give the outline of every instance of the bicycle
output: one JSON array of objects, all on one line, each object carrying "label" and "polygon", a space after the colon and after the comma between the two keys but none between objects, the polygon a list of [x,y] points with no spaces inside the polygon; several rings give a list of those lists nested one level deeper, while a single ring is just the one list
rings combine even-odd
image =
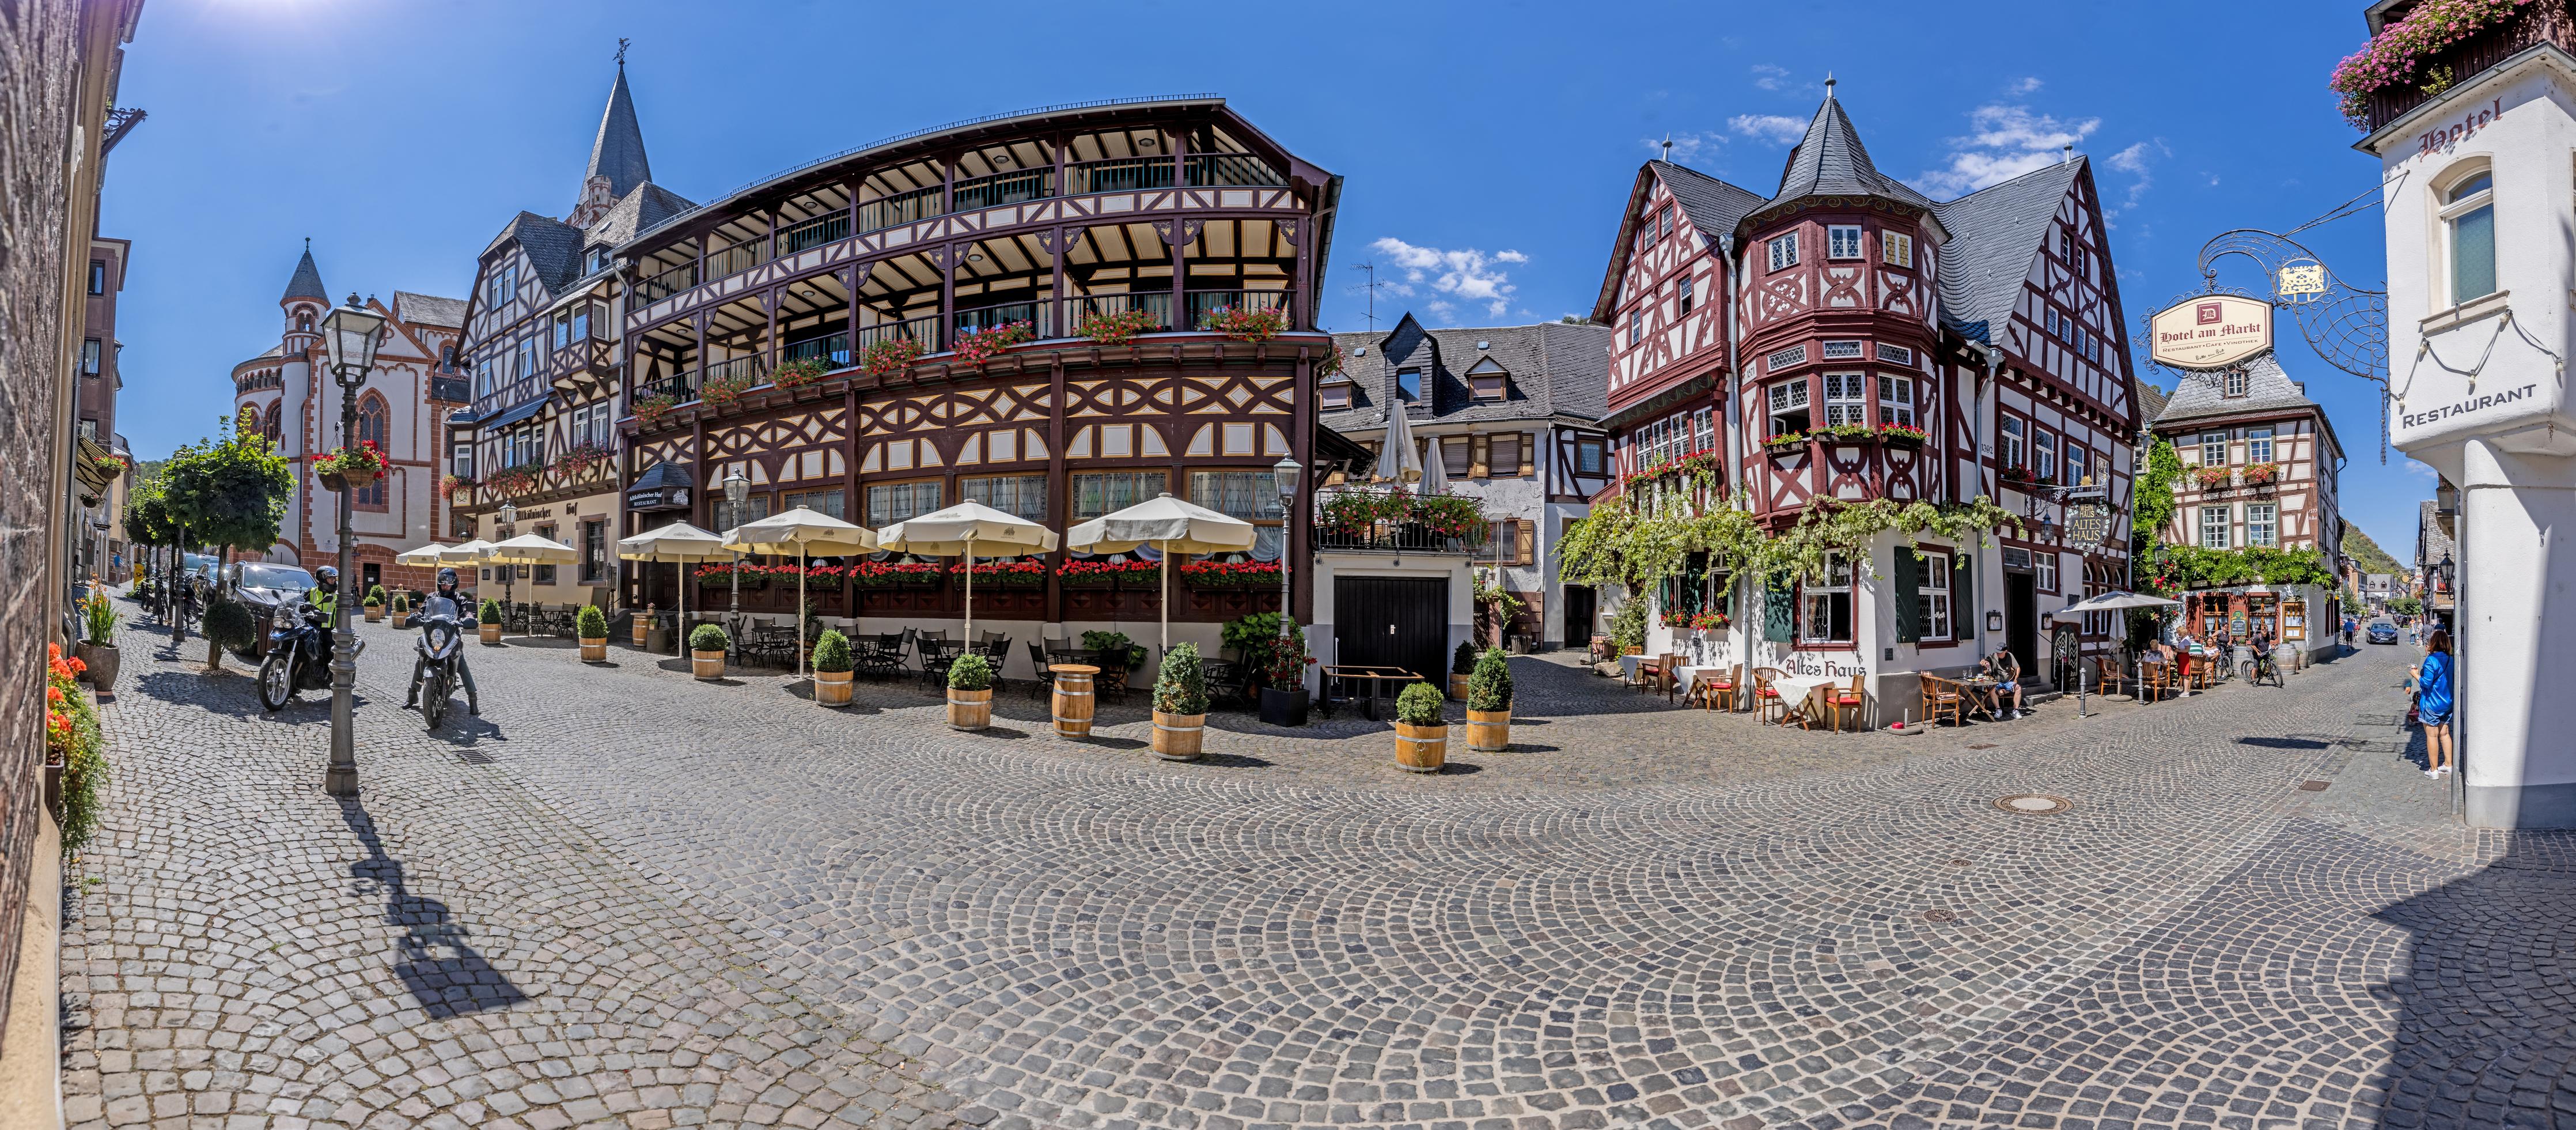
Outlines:
[{"label": "bicycle", "polygon": [[2268,650],[2256,651],[2250,666],[2248,677],[2248,685],[2260,685],[2268,679],[2274,686],[2286,687],[2285,677],[2274,658]]}]

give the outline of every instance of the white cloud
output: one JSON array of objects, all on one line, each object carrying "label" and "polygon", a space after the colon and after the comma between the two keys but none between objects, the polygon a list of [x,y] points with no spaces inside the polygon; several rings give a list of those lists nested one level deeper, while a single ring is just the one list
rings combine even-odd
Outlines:
[{"label": "white cloud", "polygon": [[1784,144],[1797,142],[1804,136],[1808,123],[1801,119],[1779,115],[1740,114],[1730,118],[1727,123],[1733,131],[1740,135]]},{"label": "white cloud", "polygon": [[1973,134],[1950,140],[1953,148],[1946,167],[1921,174],[1918,181],[1938,191],[1969,193],[2062,160],[2064,146],[2080,142],[2099,127],[2099,118],[2061,119],[2034,112],[2024,105],[1988,104],[1971,112]]},{"label": "white cloud", "polygon": [[2042,80],[2035,77],[2024,77],[2011,84],[2008,89],[2009,93],[2016,96],[2025,96],[2038,90],[2042,85]]},{"label": "white cloud", "polygon": [[1790,72],[1782,67],[1770,64],[1756,64],[1749,68],[1754,86],[1767,91],[1775,91],[1783,89]]},{"label": "white cloud", "polygon": [[2110,168],[2133,178],[2120,204],[2105,210],[2113,216],[2138,204],[2144,194],[2153,184],[2153,163],[2160,158],[2171,156],[2171,150],[2159,138],[2135,143],[2111,155],[2105,162]]},{"label": "white cloud", "polygon": [[1392,237],[1381,237],[1370,246],[1403,275],[1389,287],[1399,295],[1412,296],[1417,283],[1444,297],[1434,299],[1428,306],[1435,313],[1447,314],[1454,308],[1453,301],[1485,304],[1488,316],[1502,316],[1509,307],[1510,297],[1517,289],[1501,266],[1529,263],[1527,255],[1510,249],[1488,253],[1473,248],[1450,250],[1414,245]]},{"label": "white cloud", "polygon": [[1692,161],[1704,155],[1713,156],[1730,140],[1724,134],[1713,132],[1685,132],[1672,134],[1667,138],[1650,138],[1641,140],[1648,151],[1658,157],[1665,156],[1664,144],[1668,139],[1671,144],[1670,159],[1681,162]]}]

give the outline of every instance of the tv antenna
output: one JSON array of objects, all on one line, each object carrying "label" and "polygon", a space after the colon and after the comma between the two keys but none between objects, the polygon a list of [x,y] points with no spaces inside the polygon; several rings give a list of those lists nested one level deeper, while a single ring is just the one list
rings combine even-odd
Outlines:
[{"label": "tv antenna", "polygon": [[1377,289],[1384,284],[1379,282],[1375,276],[1375,265],[1372,261],[1353,265],[1353,269],[1363,271],[1370,281],[1350,289],[1354,291],[1365,292],[1367,299],[1366,314],[1370,332],[1375,332],[1374,296]]}]

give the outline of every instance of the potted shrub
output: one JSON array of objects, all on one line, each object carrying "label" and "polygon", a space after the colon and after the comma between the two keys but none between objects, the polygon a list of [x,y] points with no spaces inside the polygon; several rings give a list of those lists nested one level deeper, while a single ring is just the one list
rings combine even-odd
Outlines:
[{"label": "potted shrub", "polygon": [[605,612],[597,606],[585,606],[577,612],[576,621],[581,660],[585,662],[601,662],[606,661],[609,629]]},{"label": "potted shrub", "polygon": [[75,649],[75,656],[85,664],[88,681],[100,692],[112,692],[121,661],[119,652],[114,642],[114,630],[119,618],[108,597],[102,592],[96,592],[81,602],[80,608],[87,639]]},{"label": "potted shrub", "polygon": [[812,658],[814,700],[819,706],[846,707],[851,703],[853,655],[848,639],[836,629],[825,628],[813,645]]},{"label": "potted shrub", "polygon": [[1417,682],[1407,686],[1396,700],[1396,760],[1398,767],[1408,772],[1431,773],[1439,771],[1444,764],[1448,728],[1442,713],[1442,697],[1429,684]]},{"label": "potted shrub", "polygon": [[390,596],[389,616],[398,624],[408,617],[411,606],[410,599],[407,594],[397,591]]},{"label": "potted shrub", "polygon": [[1310,699],[1304,684],[1306,667],[1314,661],[1306,653],[1302,627],[1292,627],[1285,639],[1272,641],[1263,674],[1265,682],[1260,693],[1260,720],[1266,724],[1290,727],[1306,725]]},{"label": "potted shrub", "polygon": [[486,645],[496,645],[500,643],[503,624],[503,611],[498,601],[488,598],[481,602],[477,617],[480,642]]},{"label": "potted shrub", "polygon": [[221,654],[226,649],[245,650],[254,644],[261,627],[256,616],[243,603],[218,594],[209,604],[201,619],[200,627],[209,644],[208,670],[222,670]]},{"label": "potted shrub", "polygon": [[1447,695],[1451,700],[1464,701],[1468,697],[1470,678],[1478,668],[1478,652],[1473,641],[1462,641],[1453,652]]},{"label": "potted shrub", "polygon": [[722,627],[712,624],[704,624],[692,631],[688,637],[693,676],[699,680],[712,681],[723,677],[730,639]]},{"label": "potted shrub", "polygon": [[1186,761],[1201,757],[1207,701],[1201,656],[1194,642],[1174,646],[1164,658],[1153,692],[1153,730],[1151,742],[1153,751],[1165,760]]},{"label": "potted shrub", "polygon": [[386,594],[381,584],[372,586],[362,601],[362,607],[365,621],[371,623],[380,622],[384,619],[386,608]]},{"label": "potted shrub", "polygon": [[1508,748],[1513,688],[1507,657],[1501,649],[1488,649],[1475,663],[1467,699],[1468,744],[1472,751],[1500,751]]},{"label": "potted shrub", "polygon": [[954,729],[971,731],[984,729],[990,725],[993,672],[988,660],[981,654],[970,651],[957,657],[949,668],[947,686],[947,722]]},{"label": "potted shrub", "polygon": [[1085,631],[1081,638],[1082,648],[1100,653],[1104,664],[1115,664],[1124,656],[1124,669],[1130,671],[1141,664],[1146,655],[1146,650],[1142,645],[1134,643],[1125,633],[1116,631]]},{"label": "potted shrub", "polygon": [[649,635],[654,626],[655,616],[655,606],[649,604],[647,609],[633,616],[631,624],[631,642],[634,647],[642,649],[647,647]]}]

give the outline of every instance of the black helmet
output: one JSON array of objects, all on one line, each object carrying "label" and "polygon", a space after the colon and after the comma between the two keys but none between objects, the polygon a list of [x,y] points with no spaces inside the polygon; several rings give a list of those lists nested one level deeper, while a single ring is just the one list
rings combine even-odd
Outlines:
[{"label": "black helmet", "polygon": [[315,574],[322,588],[336,588],[339,574],[334,566],[325,565],[316,570]]},{"label": "black helmet", "polygon": [[456,588],[458,584],[458,572],[452,567],[441,567],[436,576],[436,587],[443,592],[448,592]]}]

